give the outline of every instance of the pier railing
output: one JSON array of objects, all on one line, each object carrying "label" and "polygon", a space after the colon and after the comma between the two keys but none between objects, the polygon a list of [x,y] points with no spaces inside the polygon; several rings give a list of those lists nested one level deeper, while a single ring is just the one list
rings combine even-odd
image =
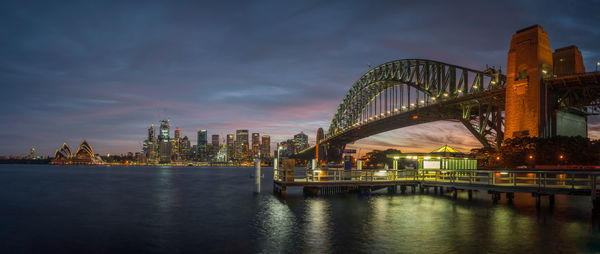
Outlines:
[{"label": "pier railing", "polygon": [[313,170],[309,169],[301,170],[275,170],[273,179],[278,182],[298,185],[302,183],[346,183],[391,182],[400,184],[404,182],[417,182],[421,184],[440,185],[458,185],[489,186],[523,188],[552,189],[583,190],[591,190],[593,195],[600,187],[600,172],[596,171],[534,171],[512,170],[418,170],[404,169],[400,170],[386,169],[348,170],[332,168],[325,170]]}]

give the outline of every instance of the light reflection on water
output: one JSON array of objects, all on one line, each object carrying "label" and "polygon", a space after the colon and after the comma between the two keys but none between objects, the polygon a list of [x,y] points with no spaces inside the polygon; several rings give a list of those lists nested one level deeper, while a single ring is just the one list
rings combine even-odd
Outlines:
[{"label": "light reflection on water", "polygon": [[460,193],[456,202],[447,196],[405,194],[361,196],[353,194],[319,198],[304,197],[300,189],[290,189],[287,199],[272,195],[271,170],[263,167],[264,177],[261,194],[253,195],[252,168],[227,168],[77,167],[60,167],[0,165],[0,227],[4,229],[0,234],[0,244],[5,252],[73,252],[134,253],[143,252],[166,253],[180,252],[291,253],[371,252],[378,253],[511,253],[600,252],[600,228],[591,215],[589,197],[556,196],[556,207],[550,209],[545,199],[540,210],[535,209],[535,199],[526,194],[517,194],[512,205],[503,198],[498,205],[493,205],[487,193],[474,193],[473,201],[468,201],[465,193]]}]

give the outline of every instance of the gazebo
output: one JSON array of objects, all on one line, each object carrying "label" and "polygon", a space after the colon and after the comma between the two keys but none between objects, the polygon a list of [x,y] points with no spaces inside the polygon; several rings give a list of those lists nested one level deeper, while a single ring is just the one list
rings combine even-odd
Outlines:
[{"label": "gazebo", "polygon": [[388,155],[389,158],[399,159],[401,158],[416,161],[417,170],[477,170],[477,161],[474,155],[463,153],[447,145],[445,145],[429,153],[405,153]]}]

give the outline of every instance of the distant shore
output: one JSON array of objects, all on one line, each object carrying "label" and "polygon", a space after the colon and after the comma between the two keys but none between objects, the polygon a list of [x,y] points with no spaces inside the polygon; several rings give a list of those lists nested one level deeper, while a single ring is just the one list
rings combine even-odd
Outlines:
[{"label": "distant shore", "polygon": [[0,164],[49,164],[50,160],[51,159],[2,159],[1,161],[0,159]]}]

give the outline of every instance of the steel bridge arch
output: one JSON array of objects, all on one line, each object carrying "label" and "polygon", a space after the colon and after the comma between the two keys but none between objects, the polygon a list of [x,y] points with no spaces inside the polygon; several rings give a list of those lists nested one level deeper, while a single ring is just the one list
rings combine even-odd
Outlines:
[{"label": "steel bridge arch", "polygon": [[491,101],[489,95],[493,94],[504,93],[505,85],[505,76],[501,75],[499,71],[489,68],[484,71],[480,71],[436,61],[423,59],[404,59],[384,63],[368,71],[357,81],[353,85],[344,97],[333,117],[324,141],[333,139],[339,134],[368,123],[401,113],[407,112],[430,106],[439,105],[450,107],[455,111],[461,111],[456,118],[462,122],[473,135],[486,147],[500,144],[502,136],[502,118],[503,102],[497,101],[500,96],[495,97],[496,101]]}]

